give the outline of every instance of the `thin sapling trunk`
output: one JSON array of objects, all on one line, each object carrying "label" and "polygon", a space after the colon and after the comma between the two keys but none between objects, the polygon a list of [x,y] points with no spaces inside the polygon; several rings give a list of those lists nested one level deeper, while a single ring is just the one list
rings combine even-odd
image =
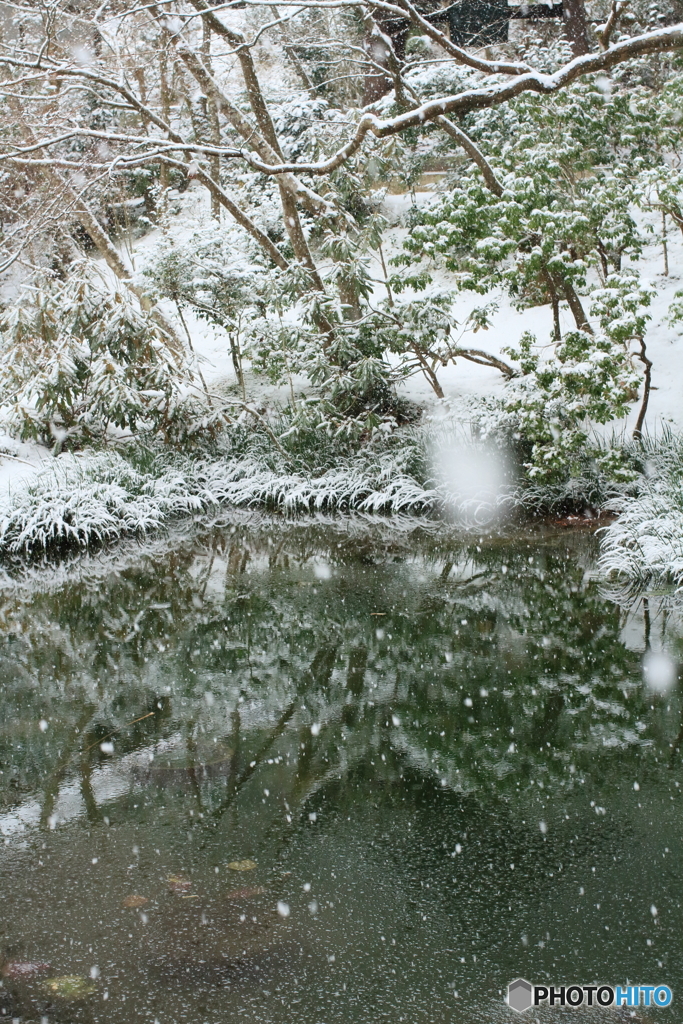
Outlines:
[{"label": "thin sapling trunk", "polygon": [[639,338],[640,350],[637,354],[637,358],[642,362],[645,368],[644,375],[644,385],[642,401],[638,417],[633,433],[633,439],[641,439],[651,390],[651,378],[652,362],[648,357],[646,353],[646,346],[644,338]]}]

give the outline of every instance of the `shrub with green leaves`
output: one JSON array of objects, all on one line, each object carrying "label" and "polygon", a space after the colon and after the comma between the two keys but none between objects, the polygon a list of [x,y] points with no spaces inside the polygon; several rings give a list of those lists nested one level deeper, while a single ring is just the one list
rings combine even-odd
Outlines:
[{"label": "shrub with green leaves", "polygon": [[249,261],[248,256],[235,245],[234,233],[212,223],[195,232],[184,242],[164,239],[145,265],[144,276],[158,297],[169,299],[173,302],[186,329],[183,310],[190,307],[199,319],[223,330],[226,334],[236,379],[243,386],[242,350],[241,337],[244,322],[259,305],[263,307],[269,277],[262,267]]},{"label": "shrub with green leaves", "polygon": [[414,215],[415,223],[405,244],[405,254],[396,262],[420,268],[409,277],[418,288],[426,283],[425,267],[441,264],[454,274],[456,288],[483,294],[500,287],[519,310],[546,303],[554,310],[553,331],[560,340],[559,307],[566,301],[579,331],[587,322],[580,295],[587,287],[587,272],[593,267],[604,282],[607,275],[620,270],[625,256],[637,258],[645,241],[634,220],[632,210],[636,192],[628,169],[599,162],[609,159],[605,140],[594,140],[584,123],[589,113],[600,125],[610,121],[607,99],[594,88],[581,90],[574,101],[584,115],[568,122],[560,119],[554,131],[547,123],[549,113],[545,106],[528,101],[507,116],[515,123],[500,125],[488,136],[488,158],[499,182],[498,193],[489,188],[476,167],[463,171],[439,200]]},{"label": "shrub with green leaves", "polygon": [[586,449],[593,447],[597,463],[605,463],[618,478],[629,472],[611,449],[592,445],[589,440],[594,424],[603,424],[625,417],[638,396],[641,377],[634,362],[644,354],[644,337],[649,315],[646,311],[654,290],[640,282],[635,272],[608,275],[604,287],[592,291],[590,313],[597,328],[568,332],[561,342],[542,348],[536,344],[536,338],[527,331],[517,347],[507,351],[520,364],[521,374],[507,384],[504,405],[516,424],[526,455],[525,467],[530,478],[537,481],[548,481],[577,472],[578,461],[585,461]]},{"label": "shrub with green leaves", "polygon": [[172,350],[169,338],[150,316],[136,305],[127,291],[112,288],[111,282],[102,279],[87,260],[74,266],[67,283],[49,280],[32,290],[27,300],[4,310],[0,319],[2,416],[10,432],[24,439],[36,439],[59,450],[141,431],[155,434],[174,444],[215,426],[215,416],[197,386],[183,355]]}]

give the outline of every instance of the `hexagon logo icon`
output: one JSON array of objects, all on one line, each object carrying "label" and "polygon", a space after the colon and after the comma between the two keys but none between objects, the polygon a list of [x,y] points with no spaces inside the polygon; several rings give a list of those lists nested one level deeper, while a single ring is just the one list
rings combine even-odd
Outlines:
[{"label": "hexagon logo icon", "polygon": [[509,1007],[519,1013],[526,1011],[533,1005],[532,992],[532,985],[524,979],[519,978],[508,985],[508,998],[507,1000]]}]

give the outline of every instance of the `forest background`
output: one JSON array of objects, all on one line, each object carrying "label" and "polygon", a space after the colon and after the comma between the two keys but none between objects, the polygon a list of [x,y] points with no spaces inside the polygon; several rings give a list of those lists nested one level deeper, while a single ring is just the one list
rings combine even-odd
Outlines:
[{"label": "forest background", "polygon": [[506,515],[619,513],[603,536],[603,569],[632,579],[683,578],[683,444],[680,435],[683,220],[682,5],[676,0],[565,0],[562,8],[474,3],[230,0],[71,2],[0,4],[0,271],[2,278],[0,389],[3,500],[0,546],[8,558],[72,549],[158,528],[171,517],[228,503],[312,510],[444,514],[481,529]]}]

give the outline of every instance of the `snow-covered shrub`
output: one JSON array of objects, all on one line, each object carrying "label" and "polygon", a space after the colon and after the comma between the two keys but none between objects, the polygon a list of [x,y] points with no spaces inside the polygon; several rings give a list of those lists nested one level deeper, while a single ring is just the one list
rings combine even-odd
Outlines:
[{"label": "snow-covered shrub", "polygon": [[211,426],[214,416],[201,392],[194,386],[193,374],[182,353],[172,350],[171,341],[157,323],[134,303],[128,290],[114,288],[86,261],[74,267],[67,282],[47,280],[1,314],[0,323],[2,358],[0,369],[1,414],[8,430],[24,439],[33,438],[60,449],[144,430],[172,442],[185,439]]},{"label": "snow-covered shrub", "polygon": [[[424,263],[442,264],[454,274],[456,288],[483,294],[495,288],[504,288],[517,309],[548,303],[554,313],[553,330],[559,338],[559,305],[566,302],[580,331],[586,323],[580,295],[585,290],[587,270],[594,266],[602,277],[620,270],[624,255],[638,256],[643,244],[632,215],[633,190],[627,175],[617,168],[607,172],[590,163],[604,156],[600,148],[591,153],[583,132],[545,139],[544,125],[520,116],[515,140],[494,139],[489,158],[499,183],[499,195],[488,186],[476,168],[465,170],[451,186],[446,195],[419,213],[405,245],[406,253],[398,262],[405,264],[423,264],[414,279],[417,286],[424,282]],[[502,137],[513,125],[498,126]]]},{"label": "snow-covered shrub", "polygon": [[[312,97],[300,93],[294,97],[274,105],[273,112],[274,123],[284,153],[289,162],[296,159],[302,161],[318,159],[326,135],[338,137],[340,111],[330,106],[329,102],[321,97]],[[330,128],[326,126],[325,121],[330,121]]]},{"label": "snow-covered shrub", "polygon": [[536,346],[536,339],[528,333],[523,336],[517,349],[509,349],[509,354],[520,364],[521,374],[506,384],[504,407],[514,417],[522,448],[527,458],[525,466],[531,481],[550,481],[575,474],[588,449],[592,449],[593,459],[618,480],[630,477],[631,471],[618,456],[618,451],[591,443],[592,424],[605,424],[626,415],[638,394],[640,378],[634,367],[634,357],[639,357],[649,315],[645,311],[652,298],[652,289],[641,284],[635,272],[609,275],[604,288],[593,290],[590,310],[596,329],[568,332],[562,341],[545,350]]},{"label": "snow-covered shrub", "polygon": [[[339,454],[348,453],[377,434],[388,435],[399,426],[416,418],[420,412],[397,394],[396,386],[404,377],[403,369],[388,362],[381,338],[369,336],[356,326],[336,323],[334,335],[327,347],[322,347],[314,330],[284,323],[276,334],[279,343],[271,349],[261,336],[249,350],[257,367],[268,373],[272,380],[283,384],[295,373],[305,373],[312,385],[308,395],[294,398],[282,415],[280,441],[290,449],[310,448],[307,437],[314,443],[321,434],[337,442]],[[317,465],[314,448],[310,454]]]},{"label": "snow-covered shrub", "polygon": [[[473,164],[450,178],[444,194],[413,215],[413,224],[398,264],[409,268],[402,278],[418,289],[429,286],[435,264],[452,272],[455,288],[485,294],[502,289],[517,309],[549,305],[549,345],[527,334],[507,351],[522,370],[506,384],[504,410],[513,415],[519,448],[531,480],[556,483],[576,469],[594,425],[623,418],[641,393],[642,402],[636,430],[641,431],[649,393],[651,364],[646,353],[646,331],[655,290],[639,278],[635,266],[647,238],[634,216],[635,206],[659,203],[675,220],[680,174],[666,168],[665,153],[683,141],[672,101],[663,115],[657,111],[651,92],[637,91],[635,97],[601,80],[577,84],[547,101],[531,96],[468,116],[468,127],[490,168],[487,177]],[[620,476],[615,455],[596,450],[594,454]],[[563,335],[561,311],[572,316],[575,328]]]},{"label": "snow-covered shrub", "polygon": [[397,395],[396,386],[405,376],[404,366],[390,363],[388,338],[382,329],[393,319],[376,310],[370,299],[373,284],[368,268],[369,252],[378,237],[371,222],[367,228],[328,235],[321,247],[328,261],[325,271],[326,292],[309,290],[309,269],[297,264],[284,273],[272,273],[262,294],[261,314],[252,317],[246,328],[245,351],[256,370],[267,375],[273,383],[291,385],[294,374],[307,376],[312,387],[305,400],[295,400],[293,390],[286,437],[313,431],[356,442],[370,438],[376,431],[387,432],[416,415]]},{"label": "snow-covered shrub", "polygon": [[415,438],[405,445],[385,446],[336,459],[334,465],[319,472],[298,471],[273,459],[272,448],[265,458],[260,444],[249,442],[241,453],[227,451],[221,458],[201,459],[163,453],[143,468],[136,468],[129,459],[114,451],[96,455],[63,454],[26,484],[18,485],[0,507],[0,555],[56,553],[105,544],[129,535],[144,535],[165,525],[178,516],[214,511],[222,506],[279,508],[285,512],[351,510],[391,513],[428,511],[440,502],[436,491],[425,486],[415,471],[420,459],[420,440]]},{"label": "snow-covered shrub", "polygon": [[173,301],[182,320],[184,307],[190,307],[198,317],[222,329],[226,334],[236,378],[239,384],[243,384],[241,335],[245,318],[265,304],[268,276],[263,267],[249,258],[248,247],[239,231],[231,231],[216,222],[201,225],[188,239],[164,238],[148,259],[142,274],[158,296]]},{"label": "snow-covered shrub", "polygon": [[113,541],[127,534],[145,534],[160,527],[170,514],[200,509],[201,501],[191,496],[173,480],[156,480],[154,476],[141,474],[116,452],[83,457],[64,453],[26,485],[15,488],[0,515],[0,550],[6,554],[35,553],[90,547]]},{"label": "snow-covered shrub", "polygon": [[506,411],[513,414],[530,479],[547,481],[572,474],[577,456],[582,456],[589,442],[590,421],[604,423],[627,413],[638,383],[627,351],[614,346],[609,338],[576,331],[566,335],[550,358],[536,345],[534,335],[525,334],[511,354],[521,362],[522,374],[508,383],[503,404]]},{"label": "snow-covered shrub", "polygon": [[609,510],[618,514],[616,521],[603,531],[600,565],[604,573],[640,584],[661,580],[670,580],[680,587],[683,583],[683,437],[666,431],[659,439],[646,437],[634,447],[632,455],[640,461],[643,472],[638,493],[616,497],[606,505]]}]

